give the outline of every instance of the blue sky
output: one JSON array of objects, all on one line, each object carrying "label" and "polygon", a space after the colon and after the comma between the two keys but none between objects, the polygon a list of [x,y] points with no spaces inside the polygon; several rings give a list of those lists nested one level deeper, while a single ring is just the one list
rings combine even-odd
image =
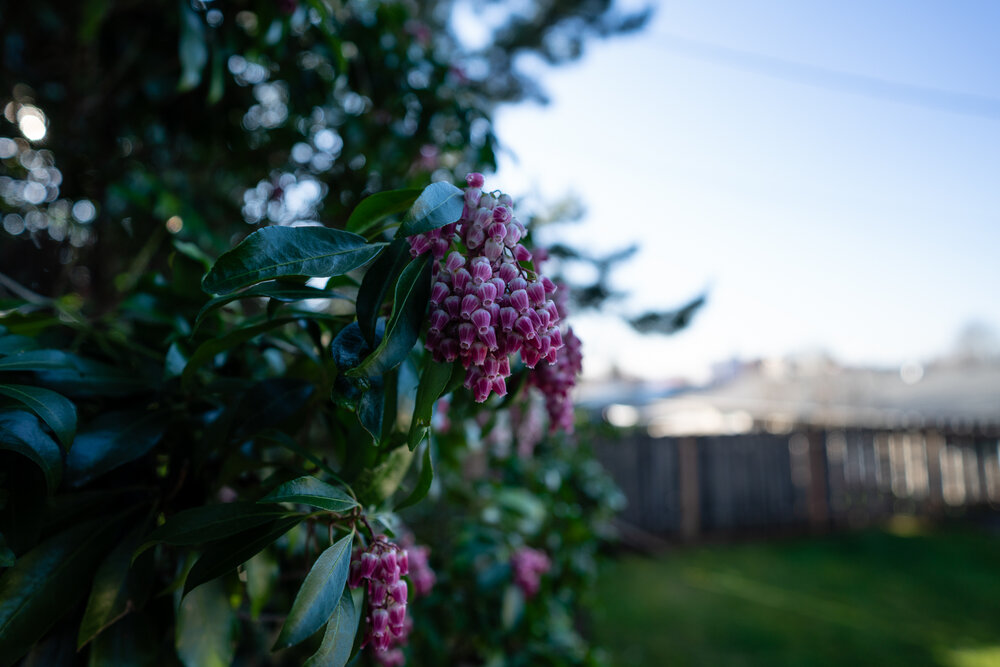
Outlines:
[{"label": "blue sky", "polygon": [[975,320],[1000,329],[1000,139],[1000,3],[888,1],[838,3],[689,1],[659,3],[653,20],[641,34],[591,44],[580,63],[550,69],[528,59],[521,65],[538,75],[553,102],[547,106],[525,104],[501,109],[496,128],[508,151],[488,185],[554,200],[573,192],[585,202],[587,214],[581,223],[553,228],[548,237],[603,251],[639,242],[641,253],[617,273],[615,285],[631,294],[620,310],[631,313],[673,306],[710,286],[710,302],[689,330],[670,338],[638,336],[611,317],[583,316],[573,322],[585,345],[586,374],[601,374],[612,363],[643,377],[704,376],[711,363],[736,356],[756,357],[826,350],[845,363],[887,366],[931,358],[949,349],[962,326]]}]

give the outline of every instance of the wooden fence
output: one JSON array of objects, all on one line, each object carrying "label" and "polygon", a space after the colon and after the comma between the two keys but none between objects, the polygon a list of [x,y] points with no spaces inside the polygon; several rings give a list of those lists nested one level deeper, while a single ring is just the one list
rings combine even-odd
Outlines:
[{"label": "wooden fence", "polygon": [[858,430],[804,430],[786,435],[758,434],[688,438],[651,438],[640,434],[597,444],[597,455],[624,492],[629,503],[620,518],[628,524],[658,535],[691,539],[707,533],[763,532],[840,525],[865,525],[898,513],[933,515],[980,505],[1000,506],[1000,439],[995,432],[952,433],[928,430],[884,431]]}]

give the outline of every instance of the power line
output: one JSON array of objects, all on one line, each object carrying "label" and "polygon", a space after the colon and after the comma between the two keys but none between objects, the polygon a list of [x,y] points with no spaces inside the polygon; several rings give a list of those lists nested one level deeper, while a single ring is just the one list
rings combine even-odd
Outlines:
[{"label": "power line", "polygon": [[896,82],[876,77],[845,72],[730,48],[668,34],[654,33],[657,46],[682,56],[768,76],[786,81],[948,112],[996,119],[1000,119],[1000,99],[991,97],[950,91]]}]

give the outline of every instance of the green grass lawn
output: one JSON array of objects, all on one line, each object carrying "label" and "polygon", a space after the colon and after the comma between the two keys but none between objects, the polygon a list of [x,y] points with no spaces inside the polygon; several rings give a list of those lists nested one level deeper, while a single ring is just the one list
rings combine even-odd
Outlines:
[{"label": "green grass lawn", "polygon": [[957,529],[911,532],[870,531],[825,538],[683,549],[652,558],[625,556],[606,566],[598,583],[598,606],[594,620],[595,639],[609,650],[620,666],[699,665],[941,665],[959,667],[1000,666],[1000,538]]}]

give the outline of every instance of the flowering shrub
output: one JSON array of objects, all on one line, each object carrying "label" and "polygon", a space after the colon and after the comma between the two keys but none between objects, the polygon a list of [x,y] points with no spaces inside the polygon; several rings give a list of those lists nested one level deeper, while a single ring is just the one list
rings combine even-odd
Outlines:
[{"label": "flowering shrub", "polygon": [[[36,498],[52,495],[53,514],[39,504],[42,521],[66,521],[64,530],[43,541],[4,514],[4,565],[11,567],[0,579],[0,665],[25,654],[45,655],[43,637],[58,643],[67,632],[96,660],[152,627],[173,627],[178,658],[187,665],[229,664],[241,633],[275,647],[277,663],[344,664],[358,653],[381,665],[403,665],[413,642],[425,653],[421,629],[444,618],[419,619],[422,600],[433,609],[440,578],[461,589],[466,566],[441,557],[462,550],[453,540],[485,517],[470,514],[469,487],[487,483],[478,497],[524,504],[538,519],[548,500],[520,489],[531,482],[514,478],[490,488],[489,478],[533,451],[543,437],[538,401],[549,408],[551,432],[573,429],[569,392],[579,369],[579,340],[559,329],[564,317],[551,297],[557,288],[532,265],[526,228],[512,214],[510,197],[482,192],[483,176],[471,174],[465,191],[441,181],[417,192],[389,190],[362,202],[344,230],[317,226],[261,228],[209,266],[197,249],[177,244],[171,280],[150,279],[143,304],[172,314],[156,324],[171,344],[153,359],[100,345],[109,331],[52,318],[34,325],[44,308],[14,311],[0,333],[0,393],[16,401],[0,412],[0,455]],[[540,596],[550,571],[566,578],[565,565],[549,559],[560,545],[529,546],[539,527],[516,524],[498,533],[510,590],[520,590],[521,607]],[[457,518],[463,528],[446,536],[427,528],[428,511]],[[437,545],[432,551],[401,530],[397,513],[409,507],[417,535]],[[389,200],[408,204],[402,219],[380,204]],[[156,590],[176,591],[172,606],[149,594]],[[327,300],[329,309],[304,308],[304,301]],[[83,341],[71,352],[59,346],[73,337]],[[305,285],[307,277],[324,277],[325,287]],[[53,629],[52,622],[72,610],[71,619]],[[517,626],[514,617],[482,621]],[[298,585],[285,591],[278,572]],[[135,330],[148,324],[122,318]]]}]

